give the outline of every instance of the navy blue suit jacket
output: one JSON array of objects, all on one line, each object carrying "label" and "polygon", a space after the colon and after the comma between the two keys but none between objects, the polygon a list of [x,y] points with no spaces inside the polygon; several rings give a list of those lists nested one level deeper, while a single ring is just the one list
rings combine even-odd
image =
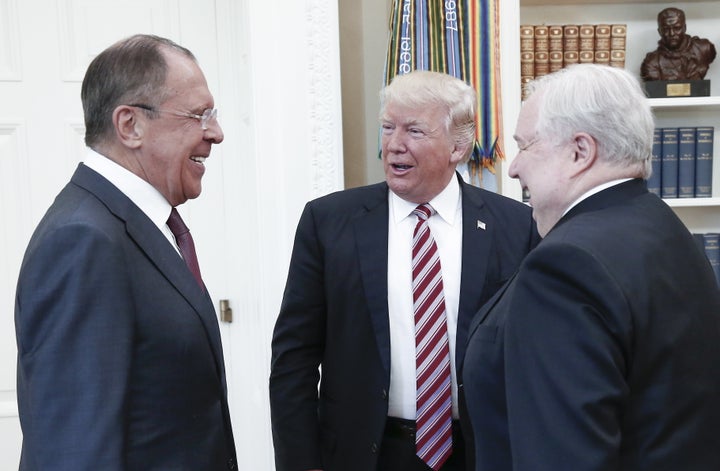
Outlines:
[{"label": "navy blue suit jacket", "polygon": [[[388,229],[388,185],[381,183],[335,193],[308,203],[299,221],[284,297],[274,333],[270,390],[273,435],[277,471],[295,471],[319,468],[329,471],[366,471],[374,469],[387,415],[390,378],[390,339],[387,297]],[[521,260],[539,240],[529,208],[523,204],[461,182],[463,229],[463,253],[457,335],[457,358],[463,356],[466,334],[472,316],[518,267]],[[486,223],[485,230],[478,228],[478,220]]]},{"label": "navy blue suit jacket", "polygon": [[711,471],[720,469],[720,294],[708,261],[687,229],[666,204],[647,190],[643,180],[632,180],[594,194],[567,213],[523,262],[517,275],[482,308],[473,322],[461,374],[464,382],[468,414],[475,432],[476,471],[675,471],[680,470]]},{"label": "navy blue suit jacket", "polygon": [[222,349],[214,307],[206,291],[200,288],[177,252],[153,223],[129,199],[103,177],[81,164],[41,221],[31,239],[22,266],[17,289],[15,315],[18,350],[18,408],[24,437],[20,470],[185,470],[190,471],[227,469],[236,459],[228,410]]}]

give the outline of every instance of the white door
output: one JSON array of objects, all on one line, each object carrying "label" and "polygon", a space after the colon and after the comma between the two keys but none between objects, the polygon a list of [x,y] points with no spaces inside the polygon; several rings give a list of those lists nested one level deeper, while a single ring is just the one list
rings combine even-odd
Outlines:
[{"label": "white door", "polygon": [[[13,320],[14,290],[19,266],[25,246],[33,229],[59,190],[67,181],[84,154],[84,130],[80,100],[80,86],[87,64],[97,53],[116,40],[137,32],[153,33],[174,39],[194,51],[207,75],[211,89],[216,90],[218,79],[214,2],[160,1],[34,0],[28,1],[0,0],[0,160],[0,217],[2,221],[0,257],[0,427],[0,468],[17,469],[21,439],[15,399],[15,368],[16,354]],[[202,218],[189,215],[198,225],[204,221],[221,221],[224,213],[222,193],[216,189],[207,192],[189,212],[203,214]],[[208,187],[216,186],[223,164],[221,152],[216,152],[208,163],[209,171],[204,184]],[[225,279],[221,264],[207,270],[215,279]]]}]

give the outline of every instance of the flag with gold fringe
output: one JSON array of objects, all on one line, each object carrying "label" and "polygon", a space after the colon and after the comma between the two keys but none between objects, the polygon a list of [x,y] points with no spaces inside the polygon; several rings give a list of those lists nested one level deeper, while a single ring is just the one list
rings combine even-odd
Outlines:
[{"label": "flag with gold fringe", "polygon": [[500,74],[499,23],[499,0],[394,0],[390,20],[390,30],[385,68],[385,84],[389,84],[394,76],[407,73],[413,70],[429,70],[450,74],[467,82],[476,90],[478,98],[476,132],[476,142],[468,164],[468,172],[471,183],[490,189],[496,189],[495,163],[504,158],[502,147],[502,128]]}]

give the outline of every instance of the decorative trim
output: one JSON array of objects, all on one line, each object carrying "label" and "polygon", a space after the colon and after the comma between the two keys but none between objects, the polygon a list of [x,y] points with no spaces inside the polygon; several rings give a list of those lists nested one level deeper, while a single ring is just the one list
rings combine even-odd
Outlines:
[{"label": "decorative trim", "polygon": [[306,19],[307,29],[309,123],[312,123],[309,146],[312,178],[312,192],[314,196],[319,196],[343,188],[342,131],[341,109],[339,85],[340,79],[339,47],[337,34],[330,34],[337,31],[338,16],[337,2],[325,0],[312,0],[307,3]]}]

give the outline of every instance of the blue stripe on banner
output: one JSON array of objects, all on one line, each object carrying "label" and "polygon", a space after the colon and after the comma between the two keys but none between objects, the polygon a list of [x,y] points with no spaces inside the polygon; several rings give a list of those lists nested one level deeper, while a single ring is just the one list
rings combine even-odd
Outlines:
[{"label": "blue stripe on banner", "polygon": [[457,5],[455,0],[446,0],[444,3],[444,18],[445,22],[447,67],[448,74],[458,78],[462,79],[459,39],[459,27],[458,20]]},{"label": "blue stripe on banner", "polygon": [[[481,71],[480,84],[482,88],[481,97],[485,100],[492,100],[492,92],[491,88],[492,80],[490,38],[491,28],[484,26],[488,23],[489,7],[488,2],[484,1],[480,1],[482,23],[480,29],[481,49]],[[490,157],[490,141],[492,138],[492,114],[489,104],[485,103],[480,107],[482,118],[481,120],[483,129],[482,137],[485,142],[480,143],[484,152],[484,157]]]}]

